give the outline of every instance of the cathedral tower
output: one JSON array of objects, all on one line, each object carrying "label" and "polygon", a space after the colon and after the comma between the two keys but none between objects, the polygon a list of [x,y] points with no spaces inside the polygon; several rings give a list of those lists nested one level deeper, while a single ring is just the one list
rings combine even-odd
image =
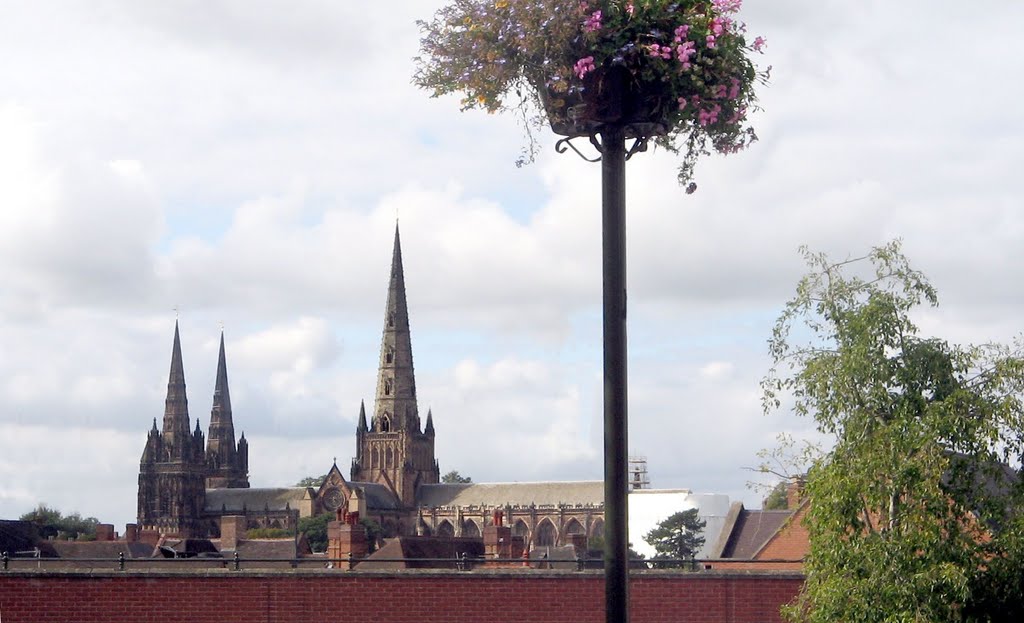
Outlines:
[{"label": "cathedral tower", "polygon": [[207,474],[206,479],[206,488],[248,488],[248,451],[244,433],[236,446],[227,374],[223,330],[221,336],[218,363],[206,452]]},{"label": "cathedral tower", "polygon": [[391,271],[386,306],[374,410],[371,422],[367,424],[363,405],[357,427],[357,450],[351,471],[352,481],[381,483],[391,488],[406,507],[414,506],[416,487],[421,484],[433,484],[439,482],[439,469],[434,456],[434,433],[432,417],[428,417],[426,431],[422,428],[418,412],[409,322],[399,232],[396,223]]},{"label": "cathedral tower", "polygon": [[204,438],[197,419],[195,430],[190,432],[188,408],[178,327],[176,322],[162,430],[158,430],[154,419],[140,463],[138,498],[138,522],[141,529],[154,529],[164,534],[173,534],[185,537],[199,536],[199,517],[205,502],[205,481]]}]

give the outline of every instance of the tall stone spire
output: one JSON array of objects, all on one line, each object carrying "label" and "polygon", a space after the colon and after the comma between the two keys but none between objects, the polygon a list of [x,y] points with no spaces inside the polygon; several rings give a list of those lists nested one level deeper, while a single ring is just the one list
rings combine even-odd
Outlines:
[{"label": "tall stone spire", "polygon": [[226,362],[224,334],[222,330],[221,335],[217,369],[206,454],[206,458],[209,471],[206,484],[207,488],[227,488],[248,487],[247,470],[247,459],[238,453],[236,446]]},{"label": "tall stone spire", "polygon": [[399,231],[396,223],[391,271],[387,299],[380,357],[374,416],[372,426],[373,430],[380,432],[403,430],[420,433],[420,424],[418,415],[411,339]]},{"label": "tall stone spire", "polygon": [[221,453],[230,447],[230,453],[234,451],[235,440],[233,426],[231,405],[227,375],[224,336],[222,331],[220,339],[220,345],[212,407],[207,452]]},{"label": "tall stone spire", "polygon": [[150,431],[140,464],[138,499],[138,521],[141,528],[156,530],[163,534],[186,537],[203,535],[201,514],[205,504],[204,475],[206,470],[203,444],[204,437],[197,418],[195,430],[190,432],[189,419],[178,323],[176,322],[162,431],[158,433],[155,427]]},{"label": "tall stone spire", "polygon": [[176,320],[174,335],[171,362],[163,421],[162,435],[165,444],[170,444],[172,451],[180,456],[180,452],[184,450],[190,436],[189,416],[178,325]]},{"label": "tall stone spire", "polygon": [[420,484],[433,484],[439,482],[439,469],[434,457],[434,435],[422,432],[418,413],[409,322],[399,231],[396,223],[391,271],[388,289],[373,418],[368,428],[362,411],[357,429],[357,446],[351,472],[353,481],[378,483],[389,487],[404,507],[413,508],[416,504],[416,490]]}]

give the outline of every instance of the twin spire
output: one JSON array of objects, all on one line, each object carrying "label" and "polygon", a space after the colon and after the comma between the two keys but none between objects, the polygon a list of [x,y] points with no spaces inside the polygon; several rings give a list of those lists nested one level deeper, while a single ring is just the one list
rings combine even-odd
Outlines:
[{"label": "twin spire", "polygon": [[[243,435],[236,445],[227,372],[224,335],[221,331],[216,380],[212,406],[208,440],[204,453],[202,431],[197,417],[194,431],[190,432],[188,405],[178,322],[176,320],[163,426],[161,434],[165,446],[170,448],[173,455],[188,455],[208,465],[207,483],[211,488],[228,487],[247,487],[247,443]],[[157,425],[154,419],[154,432]]]}]

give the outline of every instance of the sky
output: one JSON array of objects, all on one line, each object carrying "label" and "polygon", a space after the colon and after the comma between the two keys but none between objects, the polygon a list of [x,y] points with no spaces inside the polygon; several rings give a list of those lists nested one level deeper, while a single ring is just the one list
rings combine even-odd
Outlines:
[{"label": "sky", "polygon": [[[113,523],[120,529],[135,518],[139,459],[152,421],[162,417],[175,319],[179,321],[192,423],[208,428],[220,331],[224,330],[235,426],[249,441],[252,486],[285,486],[351,460],[360,401],[373,399],[394,226],[400,222],[421,415],[433,410],[440,467],[483,481],[588,480],[602,478],[600,167],[555,151],[548,131],[535,164],[514,166],[524,140],[515,116],[459,111],[457,97],[433,98],[410,83],[419,37],[415,19],[429,19],[441,1],[342,2],[54,0],[39,3],[1,2],[0,59],[0,518],[15,518],[42,503]],[[753,120],[761,141],[739,155],[707,157],[697,167],[698,192],[688,196],[676,185],[674,156],[661,150],[638,155],[627,165],[630,449],[646,458],[653,486],[725,494],[756,508],[764,493],[747,488],[758,450],[772,446],[779,431],[812,437],[813,425],[786,412],[762,413],[759,382],[770,366],[765,340],[802,272],[801,244],[844,259],[899,237],[906,255],[938,288],[941,305],[916,316],[923,332],[958,342],[1009,341],[1019,334],[1023,309],[1024,218],[1019,191],[1024,152],[1024,121],[1019,113],[1024,59],[1016,50],[1024,3],[939,0],[746,0],[740,16],[768,42],[759,64],[774,67]]]}]

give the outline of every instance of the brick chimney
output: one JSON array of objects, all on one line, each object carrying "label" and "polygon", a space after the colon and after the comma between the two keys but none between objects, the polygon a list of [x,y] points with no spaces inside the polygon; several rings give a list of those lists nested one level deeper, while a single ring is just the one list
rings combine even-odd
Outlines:
[{"label": "brick chimney", "polygon": [[124,540],[129,543],[134,543],[139,540],[139,536],[138,525],[133,523],[127,523],[126,526],[124,536]]},{"label": "brick chimney", "polygon": [[787,509],[794,510],[798,507],[804,498],[805,478],[802,476],[795,476],[790,478],[786,488],[787,504]]},{"label": "brick chimney", "polygon": [[114,541],[116,538],[116,534],[114,530],[114,526],[111,524],[105,524],[101,523],[96,525],[96,541]]},{"label": "brick chimney", "polygon": [[358,523],[348,523],[341,521],[330,521],[328,525],[328,558],[338,560],[335,564],[337,568],[349,569],[357,564],[353,561],[365,558],[368,554],[368,547],[366,531],[363,525]]},{"label": "brick chimney", "polygon": [[221,551],[228,550],[236,550],[239,541],[246,537],[246,530],[247,524],[245,516],[230,515],[221,517],[220,540],[220,547]]}]

